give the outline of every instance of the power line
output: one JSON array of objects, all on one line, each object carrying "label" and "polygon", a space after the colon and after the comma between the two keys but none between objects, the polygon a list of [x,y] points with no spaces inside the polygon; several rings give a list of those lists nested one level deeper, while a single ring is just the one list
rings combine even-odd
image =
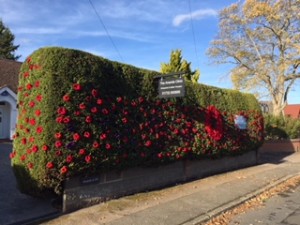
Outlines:
[{"label": "power line", "polygon": [[93,3],[92,4],[92,0],[89,0],[89,2],[94,11],[98,18],[98,20],[99,20],[107,35],[114,48],[122,62],[124,62],[123,58],[120,53],[117,47],[109,33],[100,15],[97,11]]},{"label": "power line", "polygon": [[[192,15],[191,4],[190,0],[188,0],[189,7],[189,11],[191,24],[193,37],[194,45],[195,52],[197,61],[200,66],[200,63],[198,61],[198,53],[196,45],[196,41],[194,27]],[[198,68],[199,70],[199,67]]]}]

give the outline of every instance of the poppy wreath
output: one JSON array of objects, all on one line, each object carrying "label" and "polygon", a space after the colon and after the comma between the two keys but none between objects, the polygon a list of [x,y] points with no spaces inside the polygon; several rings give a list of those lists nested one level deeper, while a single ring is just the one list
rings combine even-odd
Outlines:
[{"label": "poppy wreath", "polygon": [[221,113],[216,107],[211,105],[212,106],[208,106],[207,111],[205,122],[205,130],[211,138],[215,140],[216,141],[220,141],[222,138],[224,134],[223,131],[224,130],[223,117]]}]

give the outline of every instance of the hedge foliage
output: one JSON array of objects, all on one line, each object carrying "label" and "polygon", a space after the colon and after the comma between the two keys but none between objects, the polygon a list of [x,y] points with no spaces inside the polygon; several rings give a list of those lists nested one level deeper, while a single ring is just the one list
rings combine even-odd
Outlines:
[{"label": "hedge foliage", "polygon": [[268,140],[292,139],[299,138],[300,138],[300,121],[299,119],[295,119],[288,117],[278,116],[274,116],[270,114],[266,114],[265,116],[264,114],[265,128],[265,139]]},{"label": "hedge foliage", "polygon": [[[20,74],[18,94],[19,114],[17,129],[14,141],[14,148],[11,154],[12,162],[19,186],[23,192],[35,195],[43,195],[49,191],[61,194],[63,181],[69,177],[77,175],[87,175],[101,171],[140,166],[153,166],[184,159],[195,159],[221,157],[225,155],[233,155],[256,149],[263,143],[263,119],[259,105],[254,96],[235,91],[222,89],[198,84],[187,83],[186,97],[175,99],[157,99],[157,82],[154,78],[156,72],[136,68],[132,66],[110,61],[81,51],[52,47],[37,50],[23,63]],[[234,119],[236,115],[243,115],[248,120],[248,128],[240,131],[235,125]]]}]

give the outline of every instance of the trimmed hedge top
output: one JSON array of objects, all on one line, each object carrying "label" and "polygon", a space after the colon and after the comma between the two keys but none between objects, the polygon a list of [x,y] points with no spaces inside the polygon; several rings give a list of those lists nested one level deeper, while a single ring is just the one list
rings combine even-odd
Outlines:
[{"label": "trimmed hedge top", "polygon": [[[261,145],[263,138],[263,121],[259,105],[253,95],[197,84],[187,83],[186,97],[177,99],[165,100],[157,98],[157,82],[153,79],[157,72],[141,69],[109,60],[76,50],[53,47],[38,49],[24,62],[21,69],[18,92],[19,112],[17,131],[14,142],[14,149],[11,155],[14,169],[19,185],[23,192],[36,195],[41,194],[49,190],[61,193],[62,183],[68,177],[78,175],[86,175],[104,170],[119,169],[136,166],[151,166],[183,159],[196,159],[206,157],[220,157],[224,155],[231,155],[257,149]],[[243,115],[248,121],[248,130],[239,130],[235,125],[234,120],[236,115]]]}]

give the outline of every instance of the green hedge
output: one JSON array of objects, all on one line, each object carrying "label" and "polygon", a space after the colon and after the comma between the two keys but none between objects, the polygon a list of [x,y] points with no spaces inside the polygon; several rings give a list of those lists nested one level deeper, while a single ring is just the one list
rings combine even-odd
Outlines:
[{"label": "green hedge", "polygon": [[287,117],[279,116],[274,116],[270,114],[266,114],[265,116],[264,114],[265,126],[265,139],[268,140],[293,139],[298,138],[300,138],[300,120]]},{"label": "green hedge", "polygon": [[[53,47],[39,49],[30,56],[23,64],[21,69],[18,93],[19,115],[16,135],[14,141],[14,148],[11,154],[12,162],[19,186],[23,192],[34,195],[43,195],[49,192],[61,194],[63,181],[69,177],[79,175],[87,175],[105,170],[112,170],[138,166],[153,166],[184,159],[214,158],[226,155],[233,155],[256,149],[263,143],[263,119],[259,105],[253,95],[197,84],[187,83],[186,97],[166,100],[157,98],[157,82],[154,78],[157,72],[140,69],[127,65],[107,60],[81,51]],[[234,121],[235,115],[244,115],[248,121],[248,130],[239,130],[235,125]]]}]

